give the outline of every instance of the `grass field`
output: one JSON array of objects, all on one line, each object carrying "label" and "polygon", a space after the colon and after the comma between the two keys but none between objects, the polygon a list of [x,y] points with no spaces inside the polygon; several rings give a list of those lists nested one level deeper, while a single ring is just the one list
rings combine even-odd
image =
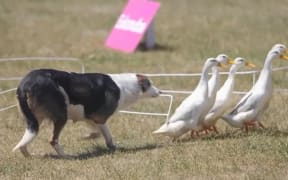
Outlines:
[{"label": "grass field", "polygon": [[[124,72],[165,73],[190,73],[199,72],[206,58],[225,52],[232,57],[243,56],[258,66],[256,69],[261,69],[267,51],[276,43],[288,44],[288,11],[287,0],[270,1],[262,0],[243,0],[239,1],[219,0],[161,0],[161,7],[155,19],[155,29],[157,41],[157,49],[150,51],[137,50],[134,54],[123,54],[105,48],[103,44],[126,1],[98,0],[0,0],[0,57],[53,56],[80,58],[87,72],[119,73]],[[184,137],[183,142],[173,143],[166,137],[156,136],[151,133],[165,121],[164,117],[133,115],[118,113],[109,120],[109,126],[119,149],[115,152],[109,152],[102,138],[84,141],[80,139],[85,131],[85,124],[68,122],[60,138],[65,151],[76,158],[70,159],[59,159],[48,143],[51,136],[51,125],[45,124],[37,137],[29,147],[30,151],[36,154],[32,159],[25,159],[18,151],[12,154],[11,150],[23,135],[24,127],[16,108],[0,113],[0,179],[148,179],[288,179],[288,123],[287,119],[288,103],[288,94],[275,93],[269,107],[263,116],[263,124],[268,128],[247,133],[231,127],[221,121],[217,124],[221,134],[205,136],[191,140]],[[13,63],[0,63],[0,77],[21,76],[36,67],[51,67],[73,71],[79,71],[79,65],[60,62],[47,63],[27,62],[17,62]],[[154,84],[162,89],[185,90],[193,90],[198,79],[192,78],[153,78]],[[138,104],[135,108],[142,111],[166,112],[169,101],[163,97],[156,100],[146,100]],[[275,88],[287,88],[287,72],[275,72],[273,76]],[[251,86],[251,77],[237,75],[236,90],[248,90]],[[0,107],[15,103],[14,93],[0,96]],[[0,91],[17,86],[17,82],[0,81]],[[173,111],[185,96],[175,95]],[[273,67],[288,65],[287,61],[274,60]],[[235,102],[241,96],[234,95]]]}]

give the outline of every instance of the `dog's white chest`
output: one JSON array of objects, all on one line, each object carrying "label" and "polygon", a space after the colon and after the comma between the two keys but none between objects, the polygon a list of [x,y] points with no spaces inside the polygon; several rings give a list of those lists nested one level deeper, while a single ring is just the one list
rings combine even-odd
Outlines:
[{"label": "dog's white chest", "polygon": [[68,115],[68,119],[73,120],[74,122],[82,120],[85,120],[84,108],[83,105],[70,105],[72,104],[68,105],[67,109]]}]

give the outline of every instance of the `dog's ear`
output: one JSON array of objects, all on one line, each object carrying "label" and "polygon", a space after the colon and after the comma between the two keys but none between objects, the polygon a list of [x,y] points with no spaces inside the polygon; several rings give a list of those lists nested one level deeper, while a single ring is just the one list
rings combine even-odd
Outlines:
[{"label": "dog's ear", "polygon": [[140,74],[136,74],[137,80],[138,78],[138,83],[142,91],[142,92],[146,92],[151,86],[151,83],[147,76]]},{"label": "dog's ear", "polygon": [[140,81],[144,79],[148,79],[147,78],[145,75],[141,74],[136,74],[136,76],[139,82]]}]

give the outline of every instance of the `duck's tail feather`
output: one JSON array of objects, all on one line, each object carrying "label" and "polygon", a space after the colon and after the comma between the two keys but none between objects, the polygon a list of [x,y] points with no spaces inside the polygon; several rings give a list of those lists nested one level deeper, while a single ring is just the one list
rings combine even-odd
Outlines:
[{"label": "duck's tail feather", "polygon": [[168,132],[168,127],[166,123],[164,124],[157,130],[153,131],[153,134],[164,134]]}]

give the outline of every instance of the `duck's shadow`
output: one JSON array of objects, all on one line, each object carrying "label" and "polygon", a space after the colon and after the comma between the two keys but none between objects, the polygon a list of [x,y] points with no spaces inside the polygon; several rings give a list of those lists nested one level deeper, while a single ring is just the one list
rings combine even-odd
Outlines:
[{"label": "duck's shadow", "polygon": [[288,131],[282,131],[277,129],[271,128],[266,128],[264,129],[254,129],[248,132],[244,132],[244,131],[239,129],[237,130],[227,130],[223,133],[217,133],[219,134],[214,133],[207,135],[205,135],[193,138],[187,136],[180,140],[182,142],[188,142],[192,140],[202,141],[213,140],[235,139],[237,139],[244,138],[252,136],[256,136],[260,135],[261,136],[280,137],[288,137]]}]

